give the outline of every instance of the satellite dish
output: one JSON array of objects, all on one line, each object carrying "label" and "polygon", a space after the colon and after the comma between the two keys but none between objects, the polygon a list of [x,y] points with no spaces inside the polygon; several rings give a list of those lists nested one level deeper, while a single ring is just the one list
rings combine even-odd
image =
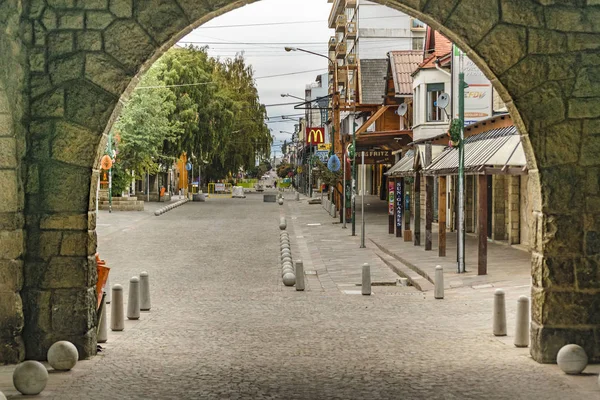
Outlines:
[{"label": "satellite dish", "polygon": [[435,104],[436,107],[444,109],[447,108],[450,102],[450,98],[448,94],[446,93],[442,93],[438,98],[438,99]]},{"label": "satellite dish", "polygon": [[408,107],[406,103],[402,103],[398,108],[396,111],[396,114],[400,116],[404,116],[407,112],[408,111]]}]

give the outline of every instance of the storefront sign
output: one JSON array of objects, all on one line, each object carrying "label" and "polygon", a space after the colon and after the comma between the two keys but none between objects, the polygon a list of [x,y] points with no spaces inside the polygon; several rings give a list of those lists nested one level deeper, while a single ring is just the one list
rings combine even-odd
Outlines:
[{"label": "storefront sign", "polygon": [[403,179],[397,179],[395,184],[396,188],[395,190],[396,202],[396,227],[397,231],[402,231],[402,227],[403,205]]},{"label": "storefront sign", "polygon": [[453,86],[452,90],[453,96],[453,108],[454,117],[458,119],[458,76],[460,72],[464,72],[465,78],[465,83],[470,86],[465,89],[464,97],[464,122],[466,126],[481,120],[486,119],[492,116],[493,94],[492,84],[485,76],[479,68],[457,47],[453,46],[452,72],[453,76]]},{"label": "storefront sign", "polygon": [[320,144],[317,146],[317,150],[320,151],[330,151],[331,149],[331,144],[329,143],[325,144]]},{"label": "storefront sign", "polygon": [[394,182],[390,181],[388,185],[388,190],[389,194],[388,203],[389,215],[394,215],[395,205],[395,191]]},{"label": "storefront sign", "polygon": [[329,156],[329,151],[325,150],[326,151],[316,151],[315,154],[319,159],[321,162],[326,163],[328,162]]},{"label": "storefront sign", "polygon": [[317,145],[319,144],[323,144],[324,142],[325,135],[324,128],[320,127],[314,127],[312,128],[306,128],[307,142],[307,144]]},{"label": "storefront sign", "polygon": [[[365,164],[388,164],[393,163],[393,156],[391,151],[379,150],[364,151],[364,156]],[[361,159],[359,158],[357,163],[361,164]]]}]

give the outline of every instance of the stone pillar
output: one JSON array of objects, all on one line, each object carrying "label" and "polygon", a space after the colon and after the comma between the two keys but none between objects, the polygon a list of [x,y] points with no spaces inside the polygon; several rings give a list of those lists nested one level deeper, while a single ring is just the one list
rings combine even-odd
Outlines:
[{"label": "stone pillar", "polygon": [[520,176],[508,176],[507,181],[508,190],[507,203],[507,220],[508,218],[507,227],[508,241],[510,245],[520,243]]}]

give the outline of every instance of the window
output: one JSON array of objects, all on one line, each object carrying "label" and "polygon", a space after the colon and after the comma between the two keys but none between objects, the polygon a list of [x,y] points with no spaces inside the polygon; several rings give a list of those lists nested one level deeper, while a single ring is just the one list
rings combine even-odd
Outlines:
[{"label": "window", "polygon": [[424,48],[424,37],[413,37],[412,40],[412,50],[423,50]]},{"label": "window", "polygon": [[439,97],[444,91],[444,83],[436,83],[434,84],[427,84],[427,97],[426,102],[427,122],[432,122],[443,121],[443,109],[436,107],[436,103]]},{"label": "window", "polygon": [[425,30],[426,26],[424,23],[419,20],[415,18],[412,18],[411,21],[411,29],[414,30]]}]

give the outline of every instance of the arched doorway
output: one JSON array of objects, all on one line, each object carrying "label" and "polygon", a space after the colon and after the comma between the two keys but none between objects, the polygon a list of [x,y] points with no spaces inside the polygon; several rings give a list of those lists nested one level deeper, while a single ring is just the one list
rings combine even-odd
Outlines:
[{"label": "arched doorway", "polygon": [[[39,2],[21,11],[28,27],[21,38],[27,47],[29,62],[23,62],[30,88],[22,101],[30,107],[29,117],[22,123],[28,128],[27,156],[20,166],[27,169],[27,248],[25,260],[25,342],[28,358],[45,358],[47,348],[58,338],[67,338],[77,344],[83,357],[95,353],[95,318],[93,314],[95,269],[93,257],[96,247],[94,202],[99,153],[105,142],[107,129],[118,113],[119,101],[135,85],[135,77],[185,33],[208,20],[253,1],[164,0],[160,1],[101,1],[79,6],[67,2],[58,7]],[[464,49],[494,83],[525,139],[531,180],[529,191],[534,211],[532,273],[533,357],[540,362],[552,362],[560,346],[570,341],[582,344],[594,360],[600,360],[600,285],[598,255],[600,251],[599,193],[596,155],[600,89],[595,82],[600,34],[592,14],[600,12],[596,7],[542,5],[533,1],[461,0],[375,0],[419,18],[445,34]]]}]

